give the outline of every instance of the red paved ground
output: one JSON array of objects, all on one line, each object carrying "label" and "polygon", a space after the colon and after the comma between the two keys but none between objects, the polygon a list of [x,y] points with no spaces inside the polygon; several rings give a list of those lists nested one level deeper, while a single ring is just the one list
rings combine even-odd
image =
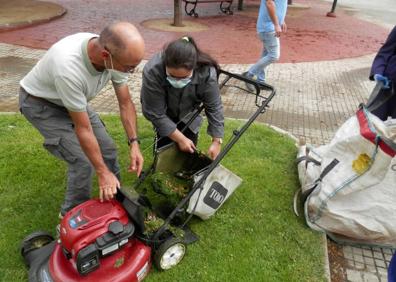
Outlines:
[{"label": "red paved ground", "polygon": [[[337,18],[330,18],[325,16],[331,7],[331,3],[314,0],[294,0],[293,3],[308,5],[311,9],[296,9],[290,8],[287,16],[288,32],[282,39],[281,62],[297,62],[340,59],[359,56],[376,52],[388,34],[388,30],[355,18],[345,13],[341,9],[337,9]],[[143,27],[140,23],[148,19],[173,18],[173,1],[155,0],[119,0],[115,1],[99,0],[52,0],[65,7],[68,11],[66,15],[59,19],[43,24],[22,29],[0,33],[0,42],[9,43],[31,47],[46,49],[59,39],[69,34],[81,31],[99,32],[104,25],[115,20],[127,20],[136,24],[145,38],[147,47],[146,58],[161,49],[164,43],[183,35],[179,33],[154,30]],[[242,12],[235,10],[233,17],[219,13],[218,4],[201,4],[198,8],[199,18],[184,17],[186,20],[195,21],[208,26],[208,30],[204,31],[191,33],[203,49],[209,52],[222,63],[254,63],[261,52],[261,44],[256,37],[255,26],[259,1],[246,1],[246,10]]]}]

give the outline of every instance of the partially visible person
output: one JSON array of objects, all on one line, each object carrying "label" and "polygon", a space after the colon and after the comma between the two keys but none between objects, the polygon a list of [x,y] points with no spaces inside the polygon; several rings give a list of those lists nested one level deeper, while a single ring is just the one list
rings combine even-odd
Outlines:
[{"label": "partially visible person", "polygon": [[[287,9],[287,0],[261,0],[257,22],[257,32],[259,37],[263,44],[263,49],[261,57],[247,72],[243,73],[243,75],[260,83],[265,83],[266,67],[279,60],[280,54],[280,36],[287,31],[287,26],[285,20]],[[246,84],[251,91],[253,88],[252,84]]]},{"label": "partially visible person", "polygon": [[379,50],[373,61],[369,77],[371,81],[372,80],[383,82],[383,86],[380,95],[388,96],[388,99],[384,105],[380,108],[376,109],[374,113],[382,119],[385,120],[389,116],[396,119],[396,99],[395,95],[396,81],[396,25],[390,33],[383,46]]},{"label": "partially visible person", "polygon": [[198,116],[185,131],[181,132],[195,109],[202,103],[208,120],[208,127],[207,132],[212,138],[212,142],[208,150],[208,154],[213,160],[220,153],[224,130],[224,124],[223,109],[217,81],[219,67],[216,61],[198,48],[193,38],[185,36],[168,44],[163,51],[155,55],[145,66],[143,72],[143,80],[141,93],[142,113],[154,125],[158,137],[157,147],[159,148],[174,141],[182,151],[192,153],[196,150],[199,130],[202,122],[202,117]]},{"label": "partially visible person", "polygon": [[101,201],[111,199],[120,185],[120,169],[117,157],[116,147],[99,116],[88,104],[111,79],[119,103],[120,115],[130,146],[130,162],[129,171],[134,171],[139,175],[142,169],[143,158],[138,145],[135,107],[131,100],[127,82],[128,76],[142,60],[144,53],[144,42],[139,32],[132,24],[125,22],[118,22],[108,25],[99,35],[91,33],[79,33],[65,37],[51,47],[31,71],[22,79],[19,98],[20,111],[28,120],[44,136],[44,147],[56,157],[66,162],[68,166],[66,196],[60,212],[61,217],[69,210],[90,198],[93,175],[96,171]]}]

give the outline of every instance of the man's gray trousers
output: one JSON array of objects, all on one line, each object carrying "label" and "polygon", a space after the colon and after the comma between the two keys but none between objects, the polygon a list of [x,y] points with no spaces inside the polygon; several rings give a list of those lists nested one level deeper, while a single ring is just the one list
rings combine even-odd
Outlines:
[{"label": "man's gray trousers", "polygon": [[[61,214],[63,215],[69,210],[90,198],[92,182],[92,177],[94,173],[94,169],[90,162],[81,148],[74,129],[74,125],[66,108],[51,103],[43,99],[34,97],[29,94],[22,88],[20,88],[19,99],[19,103],[20,111],[27,119],[41,134],[44,138],[44,148],[56,157],[64,161],[68,164],[67,180],[67,188],[64,202],[61,207]],[[117,158],[116,147],[112,139],[108,134],[103,123],[98,114],[88,107],[87,110],[93,130],[100,147],[103,158],[108,168],[120,179],[120,170]]]}]

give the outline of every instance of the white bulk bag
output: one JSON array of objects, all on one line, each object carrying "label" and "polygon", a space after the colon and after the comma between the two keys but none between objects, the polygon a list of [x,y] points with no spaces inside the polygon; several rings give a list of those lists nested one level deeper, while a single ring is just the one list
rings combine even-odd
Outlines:
[{"label": "white bulk bag", "polygon": [[365,108],[361,108],[355,115],[349,119],[339,128],[330,144],[316,148],[304,146],[300,148],[298,155],[299,162],[298,169],[303,195],[307,196],[304,206],[304,211],[307,223],[311,228],[325,232],[336,241],[392,247],[396,247],[396,162],[395,158],[396,146],[396,127],[387,125]]}]

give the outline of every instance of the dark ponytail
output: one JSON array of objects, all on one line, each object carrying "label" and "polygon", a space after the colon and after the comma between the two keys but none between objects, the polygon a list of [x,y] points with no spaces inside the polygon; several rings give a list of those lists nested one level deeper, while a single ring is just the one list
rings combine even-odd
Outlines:
[{"label": "dark ponytail", "polygon": [[172,68],[185,68],[190,70],[198,68],[205,66],[210,66],[215,67],[218,74],[219,67],[220,68],[216,60],[215,60],[208,54],[201,51],[196,44],[192,37],[185,36],[171,42],[165,47],[164,52],[164,61],[166,66]]}]

